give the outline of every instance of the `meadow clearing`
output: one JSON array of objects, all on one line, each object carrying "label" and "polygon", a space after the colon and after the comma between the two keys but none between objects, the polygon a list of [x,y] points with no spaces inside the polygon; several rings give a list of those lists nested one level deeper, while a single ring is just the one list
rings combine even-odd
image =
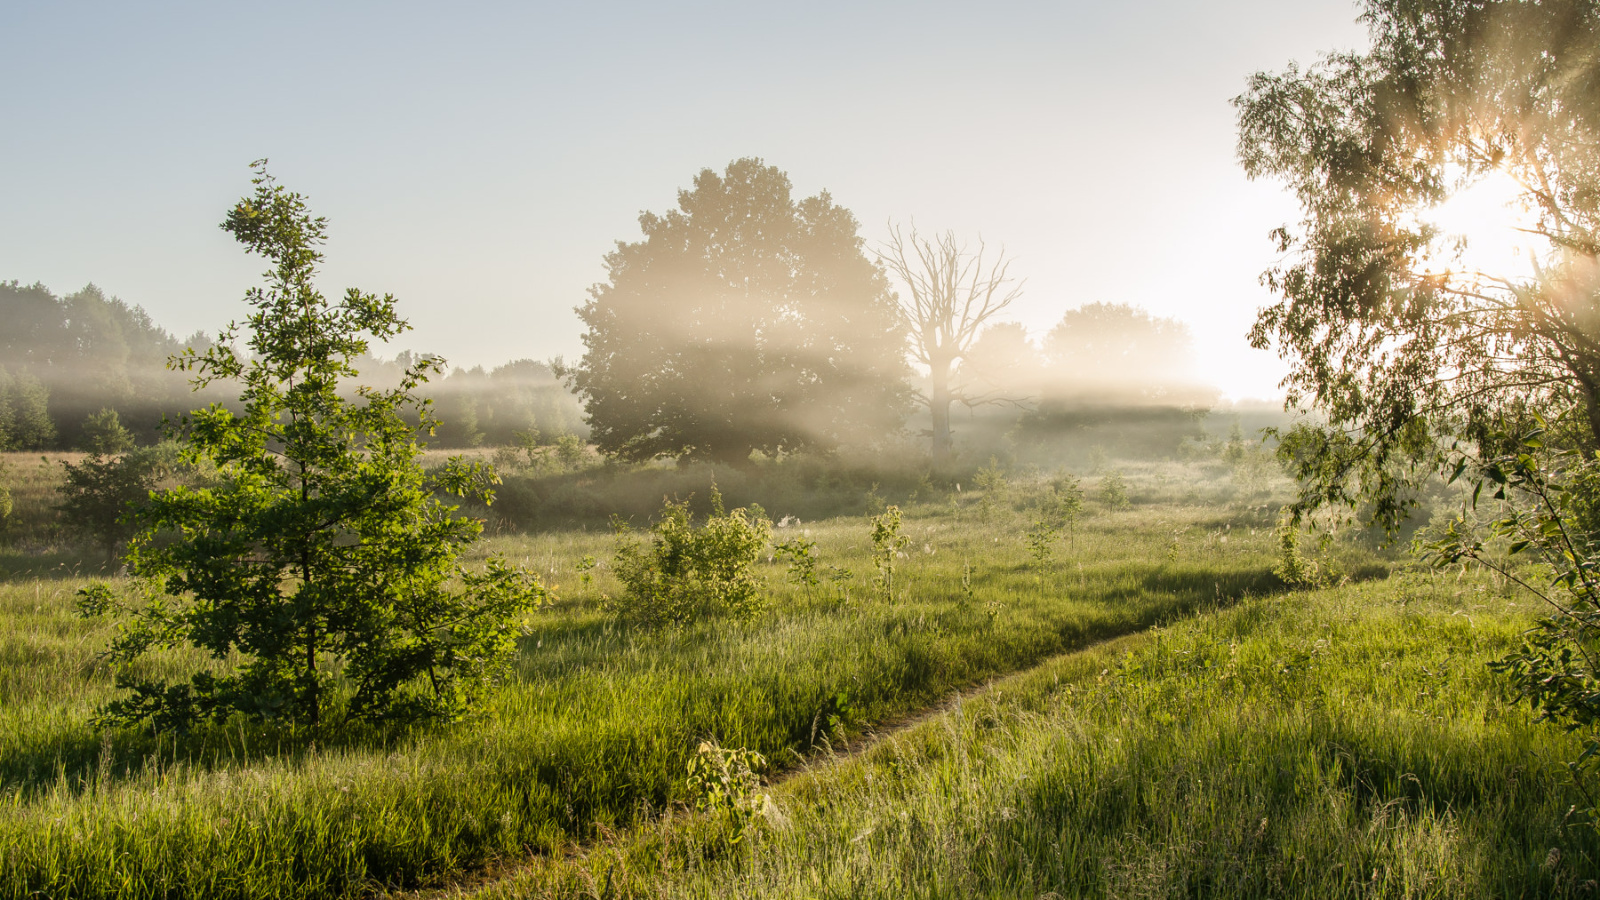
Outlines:
[{"label": "meadow clearing", "polygon": [[[619,588],[608,564],[619,539],[597,522],[528,533],[506,527],[480,547],[538,571],[561,599],[528,619],[513,677],[484,714],[454,728],[277,730],[236,724],[175,737],[93,729],[89,716],[114,693],[99,655],[113,626],[75,614],[72,594],[90,579],[88,559],[36,543],[9,550],[0,591],[0,897],[350,897],[410,891],[487,896],[1541,896],[1592,890],[1595,831],[1567,814],[1579,798],[1563,766],[1576,745],[1504,698],[1483,663],[1512,646],[1535,612],[1526,597],[1478,576],[1410,571],[1409,556],[1352,534],[1321,556],[1332,587],[1294,591],[1281,580],[1277,511],[1285,483],[1210,461],[1121,462],[1080,479],[1086,501],[1075,525],[1040,549],[1028,534],[1058,472],[1020,469],[983,483],[866,491],[866,512],[895,501],[905,512],[892,601],[875,583],[865,514],[798,520],[774,503],[775,537],[815,540],[820,583],[793,584],[781,556],[762,560],[766,610],[752,620],[713,619],[666,631],[619,624],[603,604]],[[715,471],[595,472],[596,489],[653,491],[668,483],[701,499]],[[687,776],[704,749],[759,753],[761,784],[724,768],[720,796]],[[8,461],[20,515],[48,481],[49,466],[32,457]],[[179,673],[208,663],[176,652],[152,664]]]}]

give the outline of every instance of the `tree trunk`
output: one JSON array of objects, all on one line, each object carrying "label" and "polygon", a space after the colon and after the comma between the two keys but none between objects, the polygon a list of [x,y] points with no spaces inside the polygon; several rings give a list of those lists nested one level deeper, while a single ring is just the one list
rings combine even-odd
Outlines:
[{"label": "tree trunk", "polygon": [[949,422],[949,410],[952,399],[949,387],[949,364],[930,366],[930,390],[929,403],[932,422],[932,442],[931,455],[933,468],[937,471],[944,469],[948,465],[951,445]]}]

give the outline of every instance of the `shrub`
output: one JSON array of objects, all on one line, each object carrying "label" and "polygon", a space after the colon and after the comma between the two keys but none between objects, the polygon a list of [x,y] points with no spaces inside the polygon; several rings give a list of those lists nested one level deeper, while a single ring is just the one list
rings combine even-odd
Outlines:
[{"label": "shrub", "polygon": [[156,445],[116,455],[93,454],[76,464],[63,460],[64,480],[57,489],[61,501],[57,507],[69,532],[103,549],[106,563],[114,562],[118,552],[140,529],[135,513],[146,504],[159,481],[176,467],[176,455],[171,445]]},{"label": "shrub", "polygon": [[767,766],[765,758],[758,752],[742,748],[724,748],[712,739],[699,743],[696,755],[689,760],[686,786],[697,810],[708,815],[723,819],[728,829],[727,844],[738,844],[755,819],[770,802],[767,795],[760,793],[761,781],[759,771]]},{"label": "shrub", "polygon": [[1050,482],[1049,489],[1040,506],[1040,519],[1058,530],[1066,530],[1075,543],[1076,525],[1082,513],[1084,500],[1083,490],[1078,479],[1066,472],[1059,472]]},{"label": "shrub", "polygon": [[791,582],[809,590],[818,586],[817,561],[815,553],[816,542],[797,537],[774,546],[775,555],[789,559],[788,576]]},{"label": "shrub", "polygon": [[743,508],[725,512],[721,493],[712,485],[712,512],[702,527],[695,528],[687,501],[666,503],[652,527],[649,544],[625,543],[616,553],[614,570],[624,589],[621,596],[609,599],[607,607],[623,620],[653,627],[686,625],[708,615],[727,614],[749,619],[760,612],[764,604],[755,566],[770,536],[770,525],[765,519],[748,515]]},{"label": "shrub", "polygon": [[901,512],[897,506],[889,506],[883,514],[871,518],[871,534],[873,563],[878,572],[878,584],[885,600],[892,603],[894,599],[894,575],[896,559],[910,539],[900,534]]},{"label": "shrub", "polygon": [[1041,569],[1048,564],[1053,554],[1054,544],[1060,535],[1060,528],[1057,523],[1044,516],[1034,521],[1027,532],[1028,546],[1036,567]]},{"label": "shrub", "polygon": [[979,504],[980,517],[983,521],[987,521],[1008,502],[1010,486],[1004,471],[996,458],[992,456],[987,466],[978,470],[974,478],[974,484],[982,493]]},{"label": "shrub", "polygon": [[1126,482],[1123,476],[1114,469],[1105,473],[1100,482],[1101,501],[1110,509],[1119,510],[1127,508],[1130,504]]}]

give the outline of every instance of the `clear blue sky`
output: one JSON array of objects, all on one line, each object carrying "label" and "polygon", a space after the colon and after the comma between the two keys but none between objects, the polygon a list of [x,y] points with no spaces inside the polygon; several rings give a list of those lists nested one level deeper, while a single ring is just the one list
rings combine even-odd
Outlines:
[{"label": "clear blue sky", "polygon": [[802,196],[824,188],[859,217],[869,241],[881,240],[890,217],[1003,244],[1028,288],[1012,317],[1041,334],[1068,308],[1094,301],[1128,302],[1190,322],[1209,374],[1233,395],[1270,395],[1282,368],[1243,341],[1255,309],[1271,300],[1256,279],[1272,258],[1266,232],[1297,213],[1277,185],[1246,183],[1234,160],[1233,97],[1251,72],[1366,43],[1354,4],[1342,0],[1101,3],[219,3],[12,2],[0,8],[0,280],[40,281],[62,294],[92,281],[178,333],[215,329],[244,312],[240,299],[261,268],[216,228],[228,206],[249,189],[247,163],[268,156],[275,174],[331,220],[324,292],[351,286],[396,294],[416,330],[402,343],[467,365],[580,352],[575,314],[614,240],[637,238],[637,213],[668,208],[698,170],[752,155],[787,170]]}]

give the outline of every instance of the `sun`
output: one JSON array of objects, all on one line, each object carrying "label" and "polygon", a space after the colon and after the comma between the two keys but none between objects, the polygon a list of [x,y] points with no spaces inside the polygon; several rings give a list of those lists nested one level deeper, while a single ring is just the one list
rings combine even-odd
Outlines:
[{"label": "sun", "polygon": [[1420,220],[1438,231],[1421,258],[1426,272],[1433,274],[1449,273],[1465,280],[1494,283],[1527,281],[1538,277],[1537,251],[1544,241],[1532,232],[1538,221],[1527,200],[1527,190],[1509,174],[1497,169],[1452,193],[1443,203],[1419,213]]}]

